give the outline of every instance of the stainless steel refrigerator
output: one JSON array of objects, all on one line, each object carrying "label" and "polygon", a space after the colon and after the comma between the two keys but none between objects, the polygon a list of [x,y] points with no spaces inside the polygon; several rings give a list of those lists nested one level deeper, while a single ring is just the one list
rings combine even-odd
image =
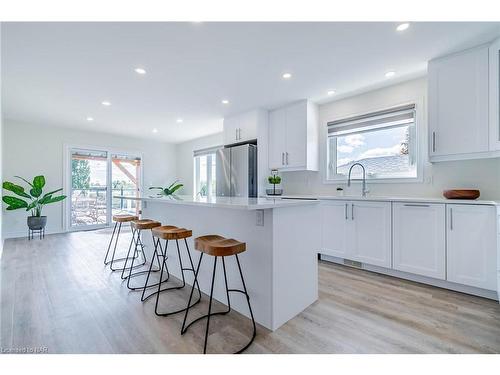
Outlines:
[{"label": "stainless steel refrigerator", "polygon": [[257,197],[257,146],[250,144],[224,148],[218,150],[216,156],[216,196],[241,197]]}]

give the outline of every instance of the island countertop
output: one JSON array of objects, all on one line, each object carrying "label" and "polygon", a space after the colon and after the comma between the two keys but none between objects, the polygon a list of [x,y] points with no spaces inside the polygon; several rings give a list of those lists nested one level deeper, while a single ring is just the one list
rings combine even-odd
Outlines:
[{"label": "island countertop", "polygon": [[254,198],[232,197],[207,197],[183,195],[178,195],[174,196],[164,196],[160,197],[148,196],[137,197],[123,196],[114,196],[114,198],[171,204],[182,205],[188,205],[212,207],[251,210],[272,209],[285,207],[298,206],[314,205],[319,203],[319,201],[314,199],[308,200],[309,199],[286,200],[275,198]]}]

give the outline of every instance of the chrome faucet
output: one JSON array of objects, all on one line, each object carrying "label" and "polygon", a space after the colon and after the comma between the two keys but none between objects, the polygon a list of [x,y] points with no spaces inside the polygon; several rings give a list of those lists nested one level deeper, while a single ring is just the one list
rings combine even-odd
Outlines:
[{"label": "chrome faucet", "polygon": [[362,169],[363,173],[363,177],[362,184],[363,182],[362,189],[362,196],[366,198],[366,194],[370,191],[367,189],[366,182],[366,173],[365,168],[362,164],[358,163],[354,163],[349,169],[348,178],[348,182],[347,186],[350,187],[351,185],[351,173],[354,166],[359,165]]}]

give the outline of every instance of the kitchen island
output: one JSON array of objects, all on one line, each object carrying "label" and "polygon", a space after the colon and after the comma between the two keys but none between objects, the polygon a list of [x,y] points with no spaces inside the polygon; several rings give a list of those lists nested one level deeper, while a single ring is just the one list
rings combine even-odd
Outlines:
[{"label": "kitchen island", "polygon": [[[267,198],[215,197],[211,198],[186,196],[166,197],[126,197],[119,196],[115,198],[138,200],[142,201],[142,218],[158,220],[164,225],[173,225],[193,230],[193,237],[187,240],[196,266],[200,253],[194,249],[194,238],[202,235],[215,234],[245,242],[248,250],[241,254],[240,259],[256,322],[271,330],[275,330],[316,301],[318,297],[318,272],[317,255],[321,245],[320,208],[316,200],[286,200]],[[204,293],[209,294],[213,262],[212,257],[204,257],[199,273],[199,284]],[[226,260],[229,288],[240,288],[241,284],[234,256]],[[178,278],[181,277],[175,244],[169,244],[167,264],[171,273]],[[249,317],[248,310],[243,296],[238,293],[231,293],[231,307]],[[219,277],[214,288],[214,298],[226,305],[226,296],[223,280]],[[144,240],[150,260],[152,253],[152,242],[150,236],[144,235]],[[186,282],[191,286],[194,278],[191,272],[186,272]],[[185,265],[189,264],[182,251],[182,260]],[[222,270],[218,270],[217,274],[222,276]]]}]

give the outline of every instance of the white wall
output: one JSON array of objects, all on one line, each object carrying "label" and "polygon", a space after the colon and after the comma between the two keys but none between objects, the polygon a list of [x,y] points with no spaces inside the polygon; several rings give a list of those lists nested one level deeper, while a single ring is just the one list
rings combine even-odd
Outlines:
[{"label": "white wall", "polygon": [[[63,174],[64,144],[87,146],[100,146],[124,151],[141,152],[143,159],[143,185],[144,190],[153,185],[164,186],[176,178],[176,160],[175,145],[171,144],[94,132],[36,124],[25,124],[4,119],[3,179],[14,181],[13,176],[18,175],[29,178],[39,174],[45,175],[47,182],[47,189],[64,187]],[[26,212],[22,210],[6,212],[3,204],[3,231],[5,238],[26,235]],[[44,207],[44,214],[48,216],[47,233],[63,232],[63,205],[57,203]]]},{"label": "white wall", "polygon": [[[338,186],[346,188],[344,183],[324,183],[324,177],[326,173],[326,150],[327,122],[335,119],[382,109],[404,103],[413,102],[420,103],[420,111],[417,107],[417,126],[420,154],[423,158],[423,178],[418,182],[390,183],[369,183],[370,194],[377,195],[440,197],[443,189],[458,188],[476,188],[481,190],[481,198],[488,199],[500,199],[500,159],[489,159],[436,163],[432,164],[428,162],[427,145],[427,113],[426,109],[427,85],[427,78],[421,78],[367,93],[320,105],[319,110],[320,152],[320,172],[281,172],[285,194],[312,194],[335,195],[335,191]],[[353,189],[359,189],[359,183]]]},{"label": "white wall", "polygon": [[180,194],[193,195],[194,175],[193,151],[196,150],[223,145],[223,133],[218,133],[216,134],[177,144],[176,147],[177,162],[176,167],[177,173],[177,177],[184,186],[180,191]]},{"label": "white wall", "polygon": [[[2,157],[3,151],[3,121],[2,100],[2,93],[1,70],[2,72],[1,65],[1,58],[0,61],[0,183],[4,182],[3,181]],[[3,210],[0,210],[0,260],[3,252],[3,233],[2,229],[3,223],[2,225],[3,217],[2,219],[3,214]],[[2,27],[0,22],[0,57],[1,55],[1,31]],[[3,189],[0,189],[0,199],[3,194]],[[0,204],[4,205],[2,201]]]}]

